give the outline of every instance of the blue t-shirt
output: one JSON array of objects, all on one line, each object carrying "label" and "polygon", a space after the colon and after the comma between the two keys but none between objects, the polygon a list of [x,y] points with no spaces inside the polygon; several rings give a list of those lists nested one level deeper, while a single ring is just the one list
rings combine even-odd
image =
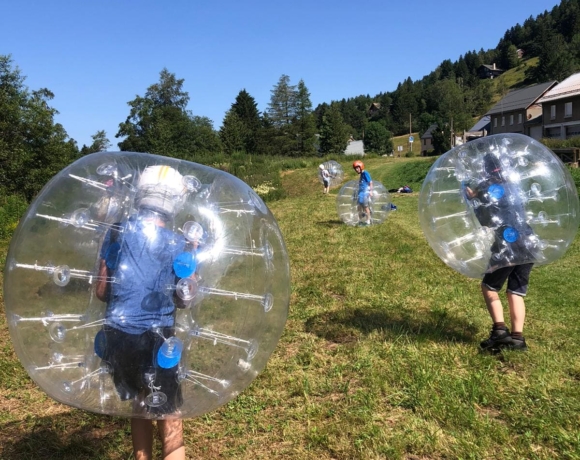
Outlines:
[{"label": "blue t-shirt", "polygon": [[106,323],[110,326],[130,334],[140,334],[154,327],[173,327],[175,306],[172,297],[172,291],[166,287],[176,284],[176,277],[173,267],[174,259],[185,250],[185,239],[172,231],[156,225],[152,222],[138,219],[130,219],[124,226],[124,231],[117,234],[110,230],[105,237],[100,254],[101,259],[105,260],[110,274],[116,280],[111,286],[110,299],[105,313]]},{"label": "blue t-shirt", "polygon": [[371,178],[370,174],[366,171],[362,171],[360,175],[359,182],[359,194],[365,194],[369,192],[371,182]]}]

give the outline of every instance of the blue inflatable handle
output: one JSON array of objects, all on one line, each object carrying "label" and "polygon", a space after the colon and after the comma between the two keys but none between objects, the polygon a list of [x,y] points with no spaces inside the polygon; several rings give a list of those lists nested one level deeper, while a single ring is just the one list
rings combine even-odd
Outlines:
[{"label": "blue inflatable handle", "polygon": [[161,368],[168,369],[175,367],[180,361],[183,349],[183,342],[179,338],[175,337],[171,337],[166,340],[159,349],[157,355],[157,363]]}]

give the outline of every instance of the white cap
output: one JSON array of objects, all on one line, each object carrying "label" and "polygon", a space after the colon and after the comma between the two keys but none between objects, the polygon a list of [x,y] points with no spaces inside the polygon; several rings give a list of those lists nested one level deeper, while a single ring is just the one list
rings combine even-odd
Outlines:
[{"label": "white cap", "polygon": [[322,164],[320,164],[319,167],[319,169],[324,169],[324,165]]},{"label": "white cap", "polygon": [[173,214],[176,210],[186,192],[186,188],[183,182],[183,176],[176,170],[166,165],[156,165],[147,167],[141,174],[138,181],[137,204],[140,207],[144,207],[167,214]]}]

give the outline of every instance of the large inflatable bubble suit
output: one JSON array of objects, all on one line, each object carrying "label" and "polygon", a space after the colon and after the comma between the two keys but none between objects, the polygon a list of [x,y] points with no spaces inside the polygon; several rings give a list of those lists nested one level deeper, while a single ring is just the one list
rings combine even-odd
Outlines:
[{"label": "large inflatable bubble suit", "polygon": [[282,333],[288,313],[289,297],[289,261],[282,236],[272,213],[250,187],[230,174],[198,164],[148,154],[125,152],[101,152],[81,158],[55,176],[34,200],[16,231],[9,250],[5,272],[4,296],[10,332],[18,357],[34,381],[53,398],[65,404],[100,413],[145,418],[186,418],[203,414],[231,400],[252,381],[265,366]]},{"label": "large inflatable bubble suit", "polygon": [[[338,192],[336,201],[337,211],[339,217],[341,221],[350,226],[363,225],[368,222],[371,225],[381,224],[387,218],[391,208],[391,202],[389,193],[382,183],[373,180],[373,191],[367,194],[359,193],[359,180],[353,180],[345,183]],[[365,208],[364,203],[368,203],[368,207],[370,210],[370,220]]]},{"label": "large inflatable bubble suit", "polygon": [[320,183],[324,184],[325,177],[329,182],[329,187],[336,187],[340,185],[343,181],[344,173],[342,166],[337,162],[333,160],[329,160],[319,165],[318,176]]},{"label": "large inflatable bubble suit", "polygon": [[537,141],[520,134],[501,134],[485,137],[456,147],[444,154],[433,164],[424,181],[419,198],[419,213],[422,229],[431,247],[448,266],[469,277],[478,278],[499,268],[526,263],[547,264],[562,256],[575,237],[579,223],[579,201],[576,188],[567,167],[547,148]]}]

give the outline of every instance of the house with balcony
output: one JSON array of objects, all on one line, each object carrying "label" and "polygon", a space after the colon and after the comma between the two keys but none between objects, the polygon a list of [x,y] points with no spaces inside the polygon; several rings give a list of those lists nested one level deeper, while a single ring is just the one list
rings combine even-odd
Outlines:
[{"label": "house with balcony", "polygon": [[482,65],[478,68],[477,72],[480,79],[492,79],[500,75],[506,71],[497,67],[495,63],[491,65]]},{"label": "house with balcony", "polygon": [[546,92],[539,101],[542,105],[543,125],[543,133],[544,137],[549,138],[568,139],[572,137],[580,136],[580,73],[576,73],[567,78]]},{"label": "house with balcony", "polygon": [[511,91],[498,102],[486,113],[490,118],[489,134],[512,133],[518,133],[527,135],[537,140],[542,137],[542,133],[541,124],[533,124],[525,125],[525,121],[530,121],[539,117],[542,113],[542,106],[539,100],[551,89],[557,84],[556,80],[544,83],[538,84],[524,88]]}]

